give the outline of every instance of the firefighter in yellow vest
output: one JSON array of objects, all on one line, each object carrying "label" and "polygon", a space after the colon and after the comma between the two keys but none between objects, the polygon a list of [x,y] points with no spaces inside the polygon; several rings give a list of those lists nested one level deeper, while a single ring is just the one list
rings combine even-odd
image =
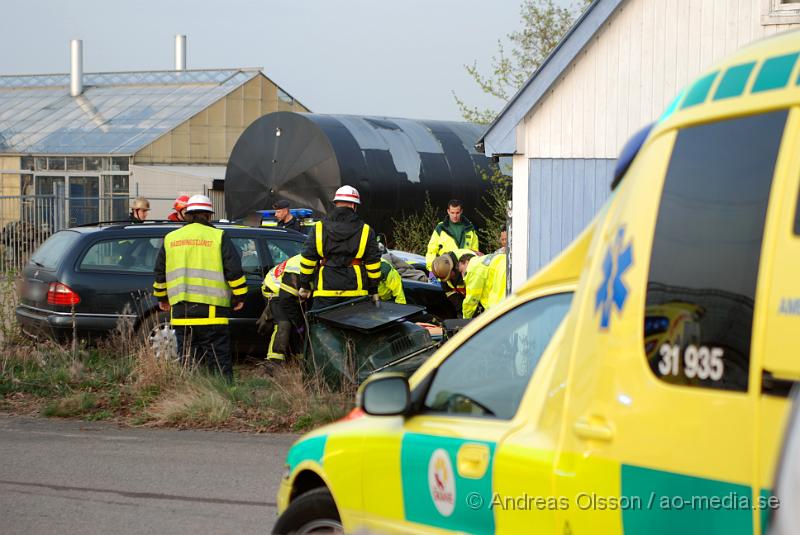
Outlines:
[{"label": "firefighter in yellow vest", "polygon": [[189,200],[185,211],[187,224],[167,234],[157,257],[155,271],[154,294],[162,311],[171,311],[171,323],[176,332],[179,357],[184,361],[190,358],[204,361],[209,368],[220,372],[227,380],[232,381],[233,374],[228,324],[231,306],[235,312],[243,307],[247,289],[238,251],[224,231],[216,228],[210,222],[213,209],[210,199],[203,195],[194,195]]},{"label": "firefighter in yellow vest", "polygon": [[464,319],[470,319],[500,302],[505,297],[506,287],[506,254],[493,254],[481,256],[466,254],[459,258],[458,267],[465,281],[466,293],[462,306],[462,314]]},{"label": "firefighter in yellow vest", "polygon": [[473,225],[463,214],[463,202],[454,198],[448,202],[447,217],[435,227],[428,244],[426,255],[426,267],[431,272],[434,259],[439,256],[458,249],[469,249],[473,251],[479,251],[478,233]]},{"label": "firefighter in yellow vest", "polygon": [[[299,299],[300,255],[296,255],[275,266],[266,276],[262,288],[262,294],[266,299],[274,324],[268,348],[267,361],[271,364],[285,361],[287,356],[291,354],[299,354],[302,350],[302,340],[299,340],[299,331],[304,325],[303,317]],[[297,332],[298,336],[291,336]]]},{"label": "firefighter in yellow vest", "polygon": [[453,308],[453,317],[461,318],[463,301],[466,294],[466,290],[463,277],[457,268],[459,259],[465,255],[475,255],[475,251],[468,249],[455,249],[435,258],[432,264],[431,271],[439,280],[448,300],[451,304]]},{"label": "firefighter in yellow vest", "polygon": [[399,304],[406,304],[406,299],[404,293],[401,276],[391,263],[384,258],[381,258],[380,273],[380,281],[378,287],[378,294],[381,301],[393,301]]},{"label": "firefighter in yellow vest", "polygon": [[377,300],[377,290],[380,277],[380,253],[374,231],[356,215],[356,208],[360,203],[359,191],[350,186],[342,186],[337,190],[333,199],[335,207],[324,221],[316,222],[307,237],[301,256],[300,294],[303,299],[312,295],[310,290],[311,282],[315,281],[313,296],[313,308],[318,309],[334,305],[360,296],[373,295]]}]

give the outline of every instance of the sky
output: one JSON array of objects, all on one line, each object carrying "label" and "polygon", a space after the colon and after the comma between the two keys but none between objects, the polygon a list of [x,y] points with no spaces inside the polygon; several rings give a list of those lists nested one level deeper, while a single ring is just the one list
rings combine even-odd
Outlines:
[{"label": "sky", "polygon": [[168,70],[174,68],[174,35],[187,34],[187,68],[261,67],[268,77],[314,112],[446,120],[462,120],[452,94],[453,90],[469,104],[501,110],[503,103],[483,93],[463,68],[476,60],[483,73],[490,72],[492,56],[497,53],[497,41],[520,27],[519,0],[281,0],[3,0],[0,28],[0,74],[20,74],[69,72],[69,39],[83,39],[85,72],[140,70]]}]

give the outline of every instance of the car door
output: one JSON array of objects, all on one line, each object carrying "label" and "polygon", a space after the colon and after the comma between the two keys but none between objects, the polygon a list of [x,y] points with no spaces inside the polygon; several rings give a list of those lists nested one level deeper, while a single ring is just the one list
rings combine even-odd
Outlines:
[{"label": "car door", "polygon": [[758,423],[760,431],[757,437],[758,457],[758,493],[766,507],[762,508],[761,525],[764,533],[769,513],[769,497],[775,484],[774,477],[789,408],[789,394],[792,387],[800,382],[800,361],[797,357],[800,349],[800,278],[797,274],[797,267],[800,263],[800,136],[800,113],[794,109],[786,130],[795,134],[784,142],[783,153],[790,162],[783,169],[783,175],[775,177],[765,233],[769,236],[772,247],[767,247],[762,263],[760,281],[764,306],[760,307],[756,321],[759,326],[753,338],[754,365],[758,358],[761,378],[761,393],[758,399]]},{"label": "car door", "polygon": [[[750,507],[755,469],[756,406],[750,357],[757,283],[767,207],[787,112],[779,111],[690,126],[656,135],[644,148],[616,193],[575,298],[578,313],[571,316],[565,336],[572,344],[566,408],[555,467],[556,494],[573,500],[556,532],[585,533],[753,533],[759,513]],[[658,340],[649,353],[645,344]]]},{"label": "car door", "polygon": [[540,293],[502,305],[495,318],[456,347],[415,388],[414,396],[421,400],[421,412],[406,419],[392,418],[379,422],[366,438],[363,490],[364,512],[369,524],[377,528],[408,530],[433,528],[469,533],[490,533],[495,530],[494,499],[495,456],[504,437],[519,424],[518,410],[541,356],[569,308],[572,293],[560,289],[557,293]]},{"label": "car door", "polygon": [[81,296],[82,312],[104,315],[117,315],[124,314],[133,317],[145,315],[156,306],[156,301],[152,294],[152,283],[156,258],[163,241],[163,235],[155,234],[128,233],[107,237],[102,235],[85,247],[84,253],[79,256],[74,273],[65,277],[65,281]]},{"label": "car door", "polygon": [[244,306],[240,311],[231,311],[230,327],[232,340],[236,343],[237,349],[240,353],[258,353],[263,352],[265,345],[265,339],[256,331],[256,322],[264,307],[264,301],[260,289],[263,280],[264,264],[268,262],[269,256],[259,242],[257,237],[249,235],[238,235],[232,232],[231,240],[241,259],[242,269],[246,280],[247,290]]}]

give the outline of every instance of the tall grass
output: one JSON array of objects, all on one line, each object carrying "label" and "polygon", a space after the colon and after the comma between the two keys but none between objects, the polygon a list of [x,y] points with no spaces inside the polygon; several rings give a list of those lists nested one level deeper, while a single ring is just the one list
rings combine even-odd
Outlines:
[{"label": "tall grass", "polygon": [[[13,306],[6,306],[8,298],[0,310],[0,410],[29,413],[34,411],[44,416],[80,418],[90,420],[112,419],[127,425],[171,426],[263,431],[304,431],[341,417],[352,407],[353,389],[342,392],[332,390],[318,374],[304,372],[302,364],[291,362],[267,378],[255,365],[239,364],[235,370],[236,381],[230,385],[217,375],[209,374],[204,366],[182,364],[173,358],[166,358],[154,350],[148,339],[150,333],[137,330],[129,320],[122,320],[111,335],[91,346],[81,343],[60,345],[48,339],[34,340],[20,335],[13,318]],[[0,284],[0,296],[13,295],[13,282]]]}]

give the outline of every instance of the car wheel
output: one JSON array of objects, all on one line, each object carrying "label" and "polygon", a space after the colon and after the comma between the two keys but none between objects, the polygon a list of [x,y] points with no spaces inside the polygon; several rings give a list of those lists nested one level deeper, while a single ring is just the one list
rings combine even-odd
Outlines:
[{"label": "car wheel", "polygon": [[153,314],[144,319],[140,327],[139,331],[144,338],[147,344],[152,350],[158,359],[177,359],[177,341],[174,330],[166,319],[161,317],[157,314]]},{"label": "car wheel", "polygon": [[332,496],[329,490],[323,487],[312,490],[301,495],[294,500],[279,518],[273,530],[273,535],[344,534],[339,514]]}]

